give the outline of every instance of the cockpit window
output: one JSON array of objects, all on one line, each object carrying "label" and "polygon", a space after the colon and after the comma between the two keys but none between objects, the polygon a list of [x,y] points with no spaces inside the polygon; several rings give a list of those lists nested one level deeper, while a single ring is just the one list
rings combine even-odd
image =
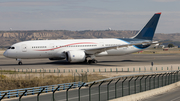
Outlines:
[{"label": "cockpit window", "polygon": [[8,47],[8,49],[15,49],[15,47]]}]

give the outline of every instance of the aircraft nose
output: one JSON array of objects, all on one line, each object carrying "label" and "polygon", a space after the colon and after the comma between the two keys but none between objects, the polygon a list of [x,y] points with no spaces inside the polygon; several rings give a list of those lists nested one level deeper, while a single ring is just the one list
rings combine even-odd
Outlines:
[{"label": "aircraft nose", "polygon": [[2,54],[6,57],[8,57],[8,52],[6,51]]}]

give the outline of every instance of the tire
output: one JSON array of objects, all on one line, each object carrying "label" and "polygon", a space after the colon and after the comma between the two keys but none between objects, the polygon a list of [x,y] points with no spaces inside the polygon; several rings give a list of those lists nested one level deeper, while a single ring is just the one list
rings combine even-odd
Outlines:
[{"label": "tire", "polygon": [[91,64],[92,62],[92,60],[89,60],[88,63]]},{"label": "tire", "polygon": [[95,65],[98,61],[96,60],[94,60]]},{"label": "tire", "polygon": [[87,58],[86,60],[85,58],[84,63],[88,63]]},{"label": "tire", "polygon": [[22,62],[18,62],[18,65],[22,65]]},{"label": "tire", "polygon": [[94,59],[93,58],[92,63],[95,63],[95,65],[98,61]]}]

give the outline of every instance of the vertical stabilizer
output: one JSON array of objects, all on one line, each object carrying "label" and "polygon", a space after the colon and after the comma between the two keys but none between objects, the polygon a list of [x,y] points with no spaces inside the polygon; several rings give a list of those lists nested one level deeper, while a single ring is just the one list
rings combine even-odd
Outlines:
[{"label": "vertical stabilizer", "polygon": [[157,26],[161,13],[155,13],[153,16],[145,26],[145,27],[136,34],[133,38],[137,39],[141,39],[152,40]]}]

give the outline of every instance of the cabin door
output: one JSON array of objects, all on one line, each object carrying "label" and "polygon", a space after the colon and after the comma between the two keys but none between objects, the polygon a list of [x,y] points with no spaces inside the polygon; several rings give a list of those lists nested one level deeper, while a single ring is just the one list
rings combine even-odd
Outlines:
[{"label": "cabin door", "polygon": [[28,45],[24,44],[20,47],[22,47],[22,52],[27,52],[27,46]]}]

